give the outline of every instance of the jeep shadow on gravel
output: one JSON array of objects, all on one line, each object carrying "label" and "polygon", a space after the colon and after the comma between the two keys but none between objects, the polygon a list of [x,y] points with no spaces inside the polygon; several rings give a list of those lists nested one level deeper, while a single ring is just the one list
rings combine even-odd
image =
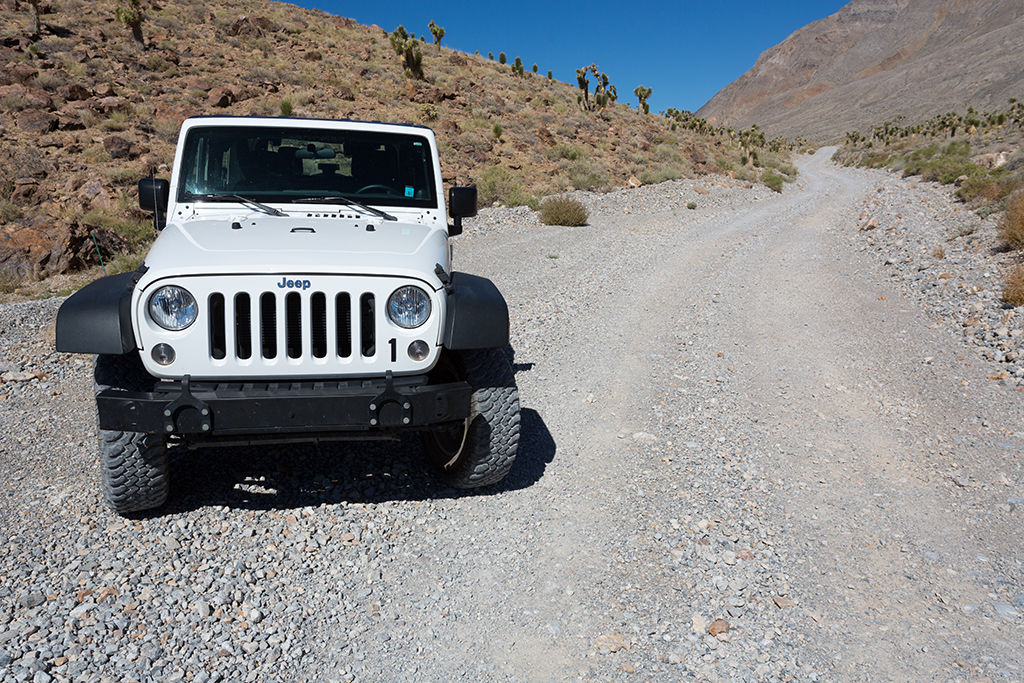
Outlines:
[{"label": "jeep shadow on gravel", "polygon": [[500,482],[514,463],[519,439],[519,396],[505,349],[509,342],[508,308],[501,294],[488,279],[452,271],[450,237],[462,232],[462,219],[477,214],[476,188],[451,187],[447,205],[454,224],[448,226],[434,132],[421,126],[346,121],[260,117],[195,117],[182,124],[171,178],[139,181],[139,206],[153,213],[159,235],[138,270],[98,279],[69,298],[57,313],[57,351],[96,354],[94,371],[103,495],[113,511],[123,514],[160,507],[168,496],[168,447],[400,438],[406,431],[419,431],[429,463],[448,484],[462,489]]}]

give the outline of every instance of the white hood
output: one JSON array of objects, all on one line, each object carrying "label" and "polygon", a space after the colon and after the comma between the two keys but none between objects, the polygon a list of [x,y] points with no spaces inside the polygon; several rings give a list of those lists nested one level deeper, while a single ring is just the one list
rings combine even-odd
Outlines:
[{"label": "white hood", "polygon": [[302,274],[306,273],[413,276],[420,278],[426,273],[433,273],[436,263],[448,268],[447,230],[418,223],[370,218],[350,218],[293,216],[279,217],[257,212],[240,212],[234,216],[196,217],[168,224],[147,255],[146,264],[149,268],[144,280],[151,281],[168,276],[267,273]]}]

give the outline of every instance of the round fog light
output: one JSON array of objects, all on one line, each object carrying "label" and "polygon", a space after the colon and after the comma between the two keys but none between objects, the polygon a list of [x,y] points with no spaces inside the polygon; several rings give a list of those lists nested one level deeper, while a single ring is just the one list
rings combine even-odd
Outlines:
[{"label": "round fog light", "polygon": [[408,348],[408,353],[410,358],[416,361],[421,361],[427,358],[429,354],[429,346],[425,341],[417,340],[411,343]]},{"label": "round fog light", "polygon": [[171,365],[175,359],[175,351],[171,346],[165,343],[160,343],[153,347],[151,354],[152,357],[155,362],[163,366]]}]

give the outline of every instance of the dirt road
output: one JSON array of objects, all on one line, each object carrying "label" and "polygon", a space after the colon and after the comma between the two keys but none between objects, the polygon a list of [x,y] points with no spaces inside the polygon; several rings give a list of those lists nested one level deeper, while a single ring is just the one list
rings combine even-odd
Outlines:
[{"label": "dirt road", "polygon": [[523,416],[521,452],[513,472],[497,490],[458,493],[427,477],[415,438],[392,444],[254,448],[177,454],[169,505],[154,515],[124,523],[99,504],[88,364],[47,347],[55,302],[2,305],[4,370],[45,376],[0,386],[0,472],[7,492],[0,502],[0,678],[8,682],[41,672],[55,680],[636,681],[1013,681],[1024,677],[1021,435],[1023,394],[990,379],[992,366],[971,354],[949,326],[931,319],[857,238],[858,214],[881,176],[832,166],[823,152],[802,158],[800,180],[779,196],[733,184],[701,195],[690,181],[591,199],[593,218],[585,228],[547,228],[520,211],[487,211],[455,245],[458,268],[494,278],[509,300]]}]

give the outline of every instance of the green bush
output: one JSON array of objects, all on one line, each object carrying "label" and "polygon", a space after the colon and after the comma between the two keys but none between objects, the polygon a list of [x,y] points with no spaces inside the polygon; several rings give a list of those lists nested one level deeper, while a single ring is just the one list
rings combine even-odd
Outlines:
[{"label": "green bush", "polygon": [[547,158],[552,160],[563,159],[574,161],[583,158],[584,154],[582,150],[576,146],[565,143],[559,143],[548,150],[546,154]]},{"label": "green bush", "polygon": [[292,115],[293,110],[293,106],[291,100],[286,99],[281,101],[280,106],[280,110],[281,116],[288,117]]},{"label": "green bush", "polygon": [[0,223],[8,223],[18,220],[22,215],[22,209],[17,205],[5,199],[0,199]]},{"label": "green bush", "polygon": [[575,199],[564,197],[552,197],[544,200],[540,207],[540,221],[547,225],[554,225],[575,227],[585,225],[589,216],[587,209],[581,202]]},{"label": "green bush", "polygon": [[580,159],[571,163],[566,170],[566,174],[573,187],[578,190],[592,190],[599,191],[607,189],[610,185],[607,173],[593,163],[587,160]]},{"label": "green bush", "polygon": [[695,210],[697,208],[697,204],[694,202],[689,202],[687,205],[687,209],[691,210]]},{"label": "green bush", "polygon": [[535,201],[523,188],[520,180],[511,173],[507,168],[496,166],[488,169],[478,178],[476,183],[478,194],[478,199],[481,206],[488,206],[496,202],[509,206],[533,205]]},{"label": "green bush", "polygon": [[782,189],[785,181],[783,177],[774,173],[767,173],[762,176],[762,182],[772,190],[778,193],[782,193]]},{"label": "green bush", "polygon": [[1001,294],[1001,300],[1014,306],[1019,306],[1024,305],[1024,268],[1018,264],[1012,268],[1005,274],[1003,284],[1003,290]]},{"label": "green bush", "polygon": [[685,176],[684,172],[679,168],[672,166],[663,166],[657,168],[645,170],[640,176],[641,183],[646,185],[651,184],[657,184],[671,180],[681,179]]},{"label": "green bush", "polygon": [[1000,220],[998,225],[1000,237],[1005,240],[1009,247],[1018,251],[1024,251],[1024,192],[1017,192],[1006,201],[1006,210]]}]

